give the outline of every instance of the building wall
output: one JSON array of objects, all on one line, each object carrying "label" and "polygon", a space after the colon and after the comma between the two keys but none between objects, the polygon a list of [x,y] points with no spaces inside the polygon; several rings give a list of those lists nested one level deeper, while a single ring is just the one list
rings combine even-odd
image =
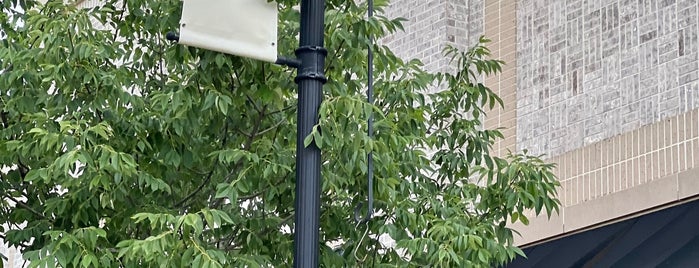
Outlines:
[{"label": "building wall", "polygon": [[517,6],[515,1],[507,1],[489,0],[485,2],[484,16],[484,34],[486,38],[491,39],[493,43],[487,44],[492,53],[493,58],[502,60],[506,63],[502,68],[502,72],[485,78],[484,83],[503,99],[503,107],[497,107],[488,111],[484,123],[485,127],[489,129],[500,128],[505,139],[496,142],[493,147],[493,153],[500,156],[516,151],[517,121],[518,110],[516,106],[517,92],[517,68],[518,64],[517,53]]},{"label": "building wall", "polygon": [[505,109],[497,108],[489,111],[484,123],[487,128],[501,128],[506,139],[496,142],[493,148],[495,154],[504,155],[509,151],[516,151],[515,142],[517,123],[516,96],[517,46],[516,1],[478,0],[393,0],[384,15],[391,18],[402,17],[408,20],[404,24],[405,32],[399,32],[380,40],[392,49],[396,55],[404,59],[416,58],[421,60],[429,71],[450,71],[448,61],[442,54],[443,47],[450,45],[464,50],[477,43],[480,37],[484,35],[492,42],[486,45],[491,50],[492,58],[504,60],[503,73],[484,78],[484,83],[503,99]]},{"label": "building wall", "polygon": [[464,48],[471,44],[475,44],[483,33],[483,14],[484,0],[392,0],[386,9],[384,15],[390,18],[405,18],[406,20],[403,24],[405,31],[393,33],[379,41],[388,46],[398,56],[406,60],[415,58],[421,60],[428,71],[448,71],[448,59],[442,56],[443,49],[448,45]]},{"label": "building wall", "polygon": [[563,1],[519,0],[517,9],[518,55],[517,78],[517,148],[536,154],[546,154],[545,158],[558,165],[556,172],[562,184],[558,194],[563,204],[561,213],[549,220],[544,217],[536,218],[530,226],[515,226],[524,234],[519,243],[524,244],[597,226],[696,198],[699,191],[697,184],[699,177],[699,89],[698,85],[699,69],[697,37],[698,32],[699,2],[676,0],[659,1],[649,0],[571,0]]},{"label": "building wall", "polygon": [[18,268],[23,267],[24,261],[22,258],[21,254],[16,248],[12,247],[7,247],[9,246],[1,241],[0,242],[0,254],[4,255],[7,259],[8,260],[3,260],[3,263],[4,267],[11,268]]},{"label": "building wall", "polygon": [[692,0],[669,0],[665,1],[647,0],[572,0],[564,1],[520,0],[518,7],[518,60],[524,64],[518,65],[518,128],[521,134],[517,136],[518,149],[527,149],[534,154],[558,155],[682,114],[699,107],[698,67],[697,24],[699,2]]},{"label": "building wall", "polygon": [[[502,155],[510,151],[527,151],[557,164],[555,172],[561,183],[559,195],[563,205],[560,214],[551,217],[532,217],[530,226],[512,225],[523,234],[516,241],[521,245],[572,233],[696,198],[699,193],[699,54],[698,35],[699,2],[692,0],[535,0],[430,1],[396,0],[389,9],[388,17],[402,16],[408,18],[406,33],[399,33],[385,40],[401,57],[422,59],[431,71],[449,70],[439,53],[447,40],[463,47],[473,44],[480,32],[493,41],[488,45],[494,57],[507,62],[501,74],[484,78],[485,83],[503,98],[505,108],[489,111],[484,124],[489,128],[500,127],[506,138],[494,145],[494,154]],[[456,28],[469,34],[467,39],[451,39],[449,31],[444,32],[444,17],[455,19],[452,25],[468,24]],[[456,4],[464,5],[467,11],[458,16],[452,15]],[[421,31],[436,30],[429,40],[418,37]]]}]

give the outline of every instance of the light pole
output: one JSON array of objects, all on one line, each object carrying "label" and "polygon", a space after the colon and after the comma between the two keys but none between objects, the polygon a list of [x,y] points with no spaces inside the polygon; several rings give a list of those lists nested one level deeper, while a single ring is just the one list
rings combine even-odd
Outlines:
[{"label": "light pole", "polygon": [[295,81],[298,85],[297,136],[296,183],[295,218],[295,235],[294,268],[319,267],[319,233],[321,170],[321,153],[314,141],[306,147],[303,140],[311,133],[312,129],[318,122],[318,113],[323,97],[322,91],[323,85],[327,80],[324,73],[324,62],[327,52],[323,46],[324,42],[324,20],[325,0],[301,0],[300,36],[299,47],[296,51],[296,55],[301,63],[297,70]]},{"label": "light pole", "polygon": [[[322,92],[323,84],[328,81],[324,73],[324,63],[327,52],[324,46],[324,22],[325,0],[301,0],[300,40],[295,59],[276,56],[277,30],[277,5],[259,0],[211,0],[207,2],[192,0],[184,2],[180,30],[181,36],[174,33],[168,33],[167,38],[184,44],[226,53],[268,61],[297,68],[297,74],[295,81],[298,85],[296,184],[295,217],[295,233],[294,268],[319,267],[319,233],[321,170],[321,153],[315,142],[304,147],[305,137],[309,135],[319,120],[318,115],[323,96]],[[220,18],[231,19],[228,24],[219,23]]]}]

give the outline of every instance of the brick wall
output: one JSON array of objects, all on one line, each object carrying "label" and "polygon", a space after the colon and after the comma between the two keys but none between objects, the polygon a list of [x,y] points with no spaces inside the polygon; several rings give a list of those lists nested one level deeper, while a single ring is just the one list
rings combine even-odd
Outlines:
[{"label": "brick wall", "polygon": [[1,254],[7,257],[7,260],[2,260],[3,262],[4,267],[11,268],[19,268],[23,267],[24,261],[22,258],[21,254],[17,249],[12,247],[8,247],[7,244],[3,243],[3,241],[0,241],[0,254]]},{"label": "brick wall", "polygon": [[565,153],[547,160],[558,164],[555,173],[561,181],[562,186],[558,192],[562,204],[561,213],[548,219],[544,214],[536,218],[530,211],[530,225],[526,226],[519,224],[512,225],[523,235],[515,238],[516,244],[523,245],[600,226],[674,205],[699,198],[699,108],[636,129]]},{"label": "brick wall", "polygon": [[690,112],[670,117],[663,120],[566,153],[548,160],[559,164],[556,172],[561,181],[563,191],[559,192],[559,196],[564,206],[572,206],[602,197],[617,192],[623,191],[662,178],[689,170],[699,166],[699,110],[694,110]]},{"label": "brick wall", "polygon": [[553,0],[520,0],[518,6],[518,96],[517,147],[538,154],[558,155],[689,111],[699,106],[698,68],[697,23],[699,2],[692,0],[663,1],[647,0]]},{"label": "brick wall", "polygon": [[519,0],[517,8],[517,142],[518,150],[526,149],[535,154],[546,154],[547,161],[558,164],[555,172],[563,185],[558,192],[563,205],[560,214],[550,218],[534,217],[529,226],[513,225],[524,236],[517,239],[520,245],[599,226],[699,197],[699,68],[697,36],[698,31],[699,2],[692,0],[551,0]]},{"label": "brick wall", "polygon": [[496,75],[485,77],[484,84],[492,89],[503,101],[503,107],[498,107],[487,112],[484,123],[485,127],[489,129],[500,128],[505,139],[496,141],[493,147],[493,154],[501,156],[506,155],[508,151],[514,152],[516,149],[515,144],[517,132],[517,111],[516,107],[517,73],[517,38],[516,1],[486,0],[485,5],[484,34],[486,38],[491,39],[493,43],[487,44],[492,54],[492,58],[499,59],[505,61],[502,72]]},{"label": "brick wall", "polygon": [[396,33],[382,40],[387,45],[399,56],[404,59],[419,58],[430,71],[449,71],[448,61],[440,53],[447,44],[463,49],[475,44],[482,34],[493,41],[487,45],[492,53],[492,58],[504,60],[503,73],[485,78],[484,83],[503,99],[504,108],[498,107],[487,112],[484,123],[487,129],[501,128],[506,139],[497,141],[492,150],[497,155],[503,155],[510,151],[516,151],[515,145],[517,126],[516,93],[517,47],[516,1],[482,0],[394,0],[386,11],[387,17],[402,17],[408,20],[404,23],[405,32]]},{"label": "brick wall", "polygon": [[[421,59],[431,71],[445,71],[448,66],[439,53],[444,45],[451,42],[463,47],[472,44],[481,33],[494,41],[489,45],[494,57],[506,61],[502,74],[484,78],[485,83],[503,98],[505,108],[489,111],[485,121],[486,128],[502,127],[505,139],[493,146],[496,154],[527,149],[532,154],[546,154],[547,161],[558,164],[554,171],[563,185],[558,192],[562,203],[561,213],[550,218],[530,216],[530,226],[512,225],[524,235],[515,241],[521,245],[598,226],[621,219],[699,197],[699,52],[698,35],[699,2],[695,0],[512,0],[459,1],[455,0],[396,0],[389,10],[389,17],[401,16],[407,18],[406,33],[399,33],[384,40],[400,57]],[[465,6],[466,12],[458,11]]]},{"label": "brick wall", "polygon": [[404,22],[404,32],[397,32],[380,40],[398,56],[405,60],[416,58],[422,61],[428,71],[448,71],[448,61],[442,54],[444,47],[448,44],[463,48],[475,43],[483,32],[483,0],[392,0],[384,15],[390,18],[402,17],[408,20]]}]

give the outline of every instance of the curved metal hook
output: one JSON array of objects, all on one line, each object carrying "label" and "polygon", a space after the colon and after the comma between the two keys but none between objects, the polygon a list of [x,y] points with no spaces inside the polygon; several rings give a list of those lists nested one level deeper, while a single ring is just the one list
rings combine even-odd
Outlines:
[{"label": "curved metal hook", "polygon": [[365,202],[360,202],[355,206],[354,211],[354,219],[357,224],[366,223],[373,218],[373,196],[368,198],[367,205],[368,203],[366,214],[362,215],[362,211],[361,210]]},{"label": "curved metal hook", "polygon": [[[357,251],[365,238],[366,238],[367,235],[369,230],[368,221],[367,222],[363,222],[367,225],[365,230],[362,236],[359,241],[355,246],[353,254],[355,259],[359,262],[363,262],[366,260],[367,256],[366,255],[364,259],[360,259],[357,255]],[[357,226],[354,228],[357,229],[361,223],[357,223]]]}]

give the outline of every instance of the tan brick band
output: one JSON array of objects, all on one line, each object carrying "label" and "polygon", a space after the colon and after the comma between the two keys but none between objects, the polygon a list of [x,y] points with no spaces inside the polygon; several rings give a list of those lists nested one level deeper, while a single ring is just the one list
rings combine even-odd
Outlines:
[{"label": "tan brick band", "polygon": [[563,205],[560,215],[555,215],[549,221],[545,215],[531,219],[529,226],[515,225],[511,226],[523,234],[515,242],[520,245],[533,243],[557,236],[564,235],[610,223],[621,218],[650,212],[654,209],[697,197],[699,193],[699,109],[675,116],[552,158],[547,161],[559,164],[555,172],[561,181],[562,186],[559,190],[559,197]]},{"label": "tan brick band", "polygon": [[502,72],[496,75],[486,77],[484,83],[503,99],[504,109],[498,108],[489,111],[484,122],[485,127],[489,129],[500,128],[505,138],[496,142],[493,147],[493,152],[497,155],[502,156],[507,154],[508,150],[513,152],[516,150],[517,112],[516,108],[517,102],[517,96],[516,92],[517,88],[517,56],[516,58],[517,40],[516,1],[507,1],[489,0],[485,2],[485,20],[484,29],[485,37],[491,39],[493,42],[487,45],[491,52],[493,58],[505,61]]},{"label": "tan brick band", "polygon": [[556,173],[561,180],[562,190],[559,194],[564,206],[571,206],[650,182],[654,180],[694,168],[699,160],[699,109],[666,119],[602,141],[549,159],[549,161],[559,164]]}]

